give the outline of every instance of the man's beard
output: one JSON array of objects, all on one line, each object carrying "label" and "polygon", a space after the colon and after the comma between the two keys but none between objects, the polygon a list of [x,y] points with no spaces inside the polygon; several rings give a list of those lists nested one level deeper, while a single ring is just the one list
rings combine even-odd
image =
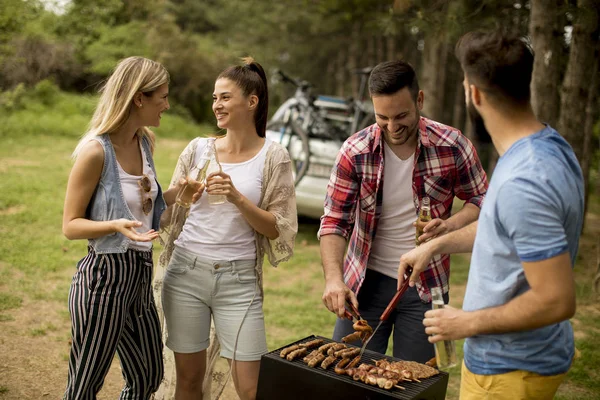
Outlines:
[{"label": "man's beard", "polygon": [[[470,98],[467,104],[467,113],[471,121],[472,125],[474,136],[477,142],[481,144],[487,144],[492,143],[491,137],[488,131],[485,126],[484,121],[481,115],[474,106],[472,102],[472,98]],[[468,96],[471,96],[470,92]]]}]

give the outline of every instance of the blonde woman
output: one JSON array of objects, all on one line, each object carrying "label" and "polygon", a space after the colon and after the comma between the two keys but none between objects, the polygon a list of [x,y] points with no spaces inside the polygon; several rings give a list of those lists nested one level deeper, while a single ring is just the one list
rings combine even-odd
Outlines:
[{"label": "blonde woman", "polygon": [[165,199],[173,201],[177,187],[163,194],[157,180],[153,159],[154,135],[146,126],[159,126],[162,113],[169,109],[168,93],[169,75],[165,68],[157,62],[139,57],[131,57],[121,61],[105,84],[88,131],[83,137],[74,151],[75,162],[68,181],[63,216],[63,232],[69,240],[85,239],[89,241],[88,254],[78,263],[69,294],[69,307],[72,325],[72,342],[67,386],[64,399],[94,399],[101,388],[115,353],[119,353],[125,384],[120,398],[148,399],[158,387],[163,376],[162,345],[159,322],[151,288],[153,264],[151,241],[157,237],[159,219],[165,208]]},{"label": "blonde woman", "polygon": [[[226,130],[226,135],[216,139],[216,148],[223,172],[208,176],[206,193],[227,196],[225,204],[211,205],[206,194],[187,211],[175,208],[171,226],[165,227],[165,250],[161,256],[161,265],[167,266],[163,281],[154,287],[159,290],[162,282],[162,302],[168,333],[166,344],[174,353],[176,372],[175,399],[210,399],[208,384],[217,351],[206,351],[210,346],[214,350],[217,341],[210,337],[211,319],[214,323],[221,355],[230,362],[237,395],[243,400],[252,400],[256,397],[260,359],[267,350],[263,309],[262,268],[264,255],[274,267],[291,257],[297,228],[297,222],[294,184],[289,156],[282,146],[265,138],[268,102],[267,81],[263,68],[251,59],[244,59],[244,65],[228,67],[217,78],[213,95],[213,110],[219,128]],[[172,180],[172,185],[185,178],[190,167],[197,164],[208,141],[205,137],[192,140],[181,155]],[[173,379],[167,374],[164,392],[168,400],[173,392]]]}]

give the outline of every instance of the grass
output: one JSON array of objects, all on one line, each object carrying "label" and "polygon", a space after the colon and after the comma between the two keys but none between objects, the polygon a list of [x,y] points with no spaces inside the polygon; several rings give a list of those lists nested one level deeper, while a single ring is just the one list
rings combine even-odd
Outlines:
[{"label": "grass", "polygon": [[[67,178],[72,164],[69,156],[92,113],[94,98],[59,93],[56,108],[38,104],[9,114],[0,110],[0,141],[0,235],[0,332],[4,324],[12,324],[24,304],[50,304],[57,311],[57,321],[27,326],[25,332],[40,338],[68,335],[69,323],[67,301],[70,279],[76,263],[86,252],[86,241],[68,241],[61,233],[62,209]],[[265,265],[265,312],[269,350],[310,335],[331,336],[336,318],[322,306],[321,297],[324,286],[317,237],[318,221],[301,220],[294,258],[276,269]],[[572,321],[576,331],[576,345],[581,353],[560,390],[557,400],[600,398],[600,310],[597,297],[591,290],[600,218],[600,203],[595,196],[590,206],[590,216],[596,227],[583,238],[576,270],[578,311]],[[163,127],[157,131],[156,165],[160,183],[167,187],[178,156],[191,137],[210,132],[212,128],[194,125],[182,117],[166,114],[162,121]],[[468,274],[468,257],[457,256],[452,259],[451,290],[451,304],[459,307],[462,303],[462,295]],[[460,367],[449,370],[451,376],[447,399],[457,399],[460,377]],[[0,394],[9,390],[8,382],[1,382]],[[462,340],[456,343],[458,355],[462,360]]]}]

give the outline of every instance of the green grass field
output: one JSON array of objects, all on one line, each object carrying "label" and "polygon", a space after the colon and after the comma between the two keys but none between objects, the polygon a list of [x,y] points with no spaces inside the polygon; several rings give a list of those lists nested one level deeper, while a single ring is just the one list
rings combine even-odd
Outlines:
[{"label": "green grass field", "polygon": [[[55,107],[39,105],[9,113],[0,110],[0,141],[0,307],[0,364],[4,363],[2,355],[14,335],[25,335],[47,344],[60,341],[62,358],[59,362],[66,375],[69,331],[67,299],[71,276],[77,261],[86,253],[86,243],[82,241],[68,241],[61,233],[63,199],[67,180],[71,165],[70,154],[87,122],[93,106],[93,98],[60,94]],[[316,232],[318,228],[317,221],[302,220],[293,259],[276,269],[265,265],[265,309],[269,350],[312,334],[331,336],[335,318],[321,303],[323,283]],[[588,231],[583,238],[577,267],[578,313],[572,321],[576,332],[576,344],[581,353],[560,390],[558,399],[600,399],[600,305],[590,286],[595,270],[600,220],[600,206],[595,196],[588,220]],[[161,185],[167,186],[179,153],[191,137],[209,132],[211,128],[194,125],[184,118],[166,115],[162,121],[163,127],[157,131],[156,166]],[[460,307],[468,272],[468,257],[453,257],[451,284],[451,304]],[[46,307],[59,315],[51,322],[35,322],[20,329],[11,325],[19,316],[25,304]],[[454,367],[450,370],[451,380],[447,399],[457,399],[460,369]],[[0,372],[0,398],[9,398],[12,388],[21,383],[10,381]],[[36,379],[26,368],[21,378],[25,381]],[[59,390],[65,386],[63,381],[54,383]],[[456,344],[462,358],[462,341]],[[25,359],[30,349],[23,348]]]}]

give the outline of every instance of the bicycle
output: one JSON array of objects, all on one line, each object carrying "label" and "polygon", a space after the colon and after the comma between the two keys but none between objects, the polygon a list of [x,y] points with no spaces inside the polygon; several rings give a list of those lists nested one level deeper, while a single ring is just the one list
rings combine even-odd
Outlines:
[{"label": "bicycle", "polygon": [[364,100],[367,84],[367,78],[372,68],[365,68],[354,72],[361,74],[358,99],[345,99],[329,96],[313,96],[311,92],[313,85],[306,81],[291,78],[281,71],[276,71],[282,81],[297,86],[294,95],[280,106],[267,126],[268,130],[278,132],[280,142],[288,150],[292,163],[295,184],[297,185],[307,172],[314,154],[311,150],[311,144],[310,139],[316,139],[339,142],[339,145],[355,132],[375,122],[371,102]]}]

